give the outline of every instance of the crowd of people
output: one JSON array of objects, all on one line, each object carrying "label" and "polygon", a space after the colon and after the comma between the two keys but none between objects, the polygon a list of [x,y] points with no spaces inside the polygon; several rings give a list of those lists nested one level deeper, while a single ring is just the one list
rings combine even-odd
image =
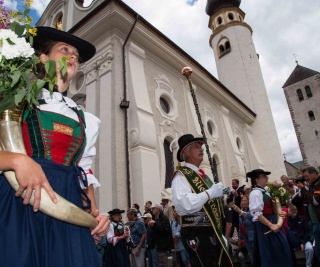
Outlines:
[{"label": "crowd of people", "polygon": [[[152,202],[148,200],[145,204],[145,213],[139,217],[139,206],[136,202],[131,208],[126,211],[127,220],[121,216],[126,212],[116,208],[108,212],[111,222],[110,229],[105,237],[104,237],[96,244],[101,257],[103,267],[114,267],[118,266],[125,267],[141,267],[145,266],[152,267],[169,267],[168,259],[171,254],[174,266],[179,267],[181,262],[186,267],[191,267],[189,256],[182,243],[180,233],[181,228],[179,216],[174,206],[169,205],[169,198],[163,198],[161,204],[156,204],[152,206]],[[170,215],[171,213],[173,218],[169,221]]]}]

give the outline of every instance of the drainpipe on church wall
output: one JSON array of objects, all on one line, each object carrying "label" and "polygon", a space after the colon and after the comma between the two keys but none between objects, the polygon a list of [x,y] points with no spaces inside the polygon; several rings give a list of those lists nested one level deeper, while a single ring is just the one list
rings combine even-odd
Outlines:
[{"label": "drainpipe on church wall", "polygon": [[125,114],[125,133],[126,153],[126,162],[127,182],[127,190],[128,206],[131,207],[131,192],[130,173],[130,167],[129,152],[129,148],[128,127],[128,110],[130,102],[130,101],[127,100],[127,86],[126,71],[126,67],[125,48],[126,44],[129,39],[139,17],[139,15],[138,14],[126,38],[122,48],[123,66],[123,99],[120,104],[120,108],[124,110]]}]

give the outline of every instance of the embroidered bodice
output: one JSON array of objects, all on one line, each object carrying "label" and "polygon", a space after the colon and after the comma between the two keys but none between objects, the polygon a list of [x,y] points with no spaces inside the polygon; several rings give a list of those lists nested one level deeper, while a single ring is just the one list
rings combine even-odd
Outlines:
[{"label": "embroidered bodice", "polygon": [[83,119],[83,113],[79,111],[78,112],[79,121],[75,120],[64,115],[44,110],[35,107],[33,110],[26,110],[23,117],[22,128],[23,137],[27,155],[34,158],[45,158],[66,166],[73,165],[78,163],[84,150],[86,142],[85,141],[85,135]]}]

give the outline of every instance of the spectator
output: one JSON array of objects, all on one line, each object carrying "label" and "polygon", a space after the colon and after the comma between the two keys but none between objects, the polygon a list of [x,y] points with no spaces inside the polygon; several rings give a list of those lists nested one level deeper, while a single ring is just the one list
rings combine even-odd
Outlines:
[{"label": "spectator", "polygon": [[148,266],[151,267],[156,267],[158,266],[157,261],[157,255],[155,247],[155,238],[153,228],[149,226],[149,223],[152,219],[152,215],[149,213],[147,213],[143,215],[142,218],[144,221],[147,232],[146,245],[146,252],[148,259]]},{"label": "spectator", "polygon": [[289,228],[296,238],[297,241],[295,245],[293,245],[296,250],[298,248],[302,250],[300,251],[305,251],[306,259],[306,267],[312,267],[313,258],[314,252],[313,247],[311,243],[311,238],[309,224],[307,220],[306,220],[304,216],[298,215],[298,210],[296,206],[291,205],[289,209],[288,214],[287,220]]},{"label": "spectator", "polygon": [[165,214],[168,218],[170,222],[173,218],[173,209],[171,205],[170,204],[170,199],[167,197],[162,197],[160,205],[161,204],[163,206],[163,210],[164,216]]},{"label": "spectator", "polygon": [[144,214],[149,213],[152,215],[151,206],[152,208],[152,203],[149,199],[149,201],[146,201],[144,208]]},{"label": "spectator", "polygon": [[184,267],[191,267],[191,265],[188,252],[186,250],[182,242],[181,237],[180,231],[181,229],[180,221],[180,217],[176,210],[174,206],[172,206],[173,210],[173,214],[174,218],[171,220],[170,224],[172,232],[173,241],[174,241],[173,258],[173,263],[175,267],[180,267],[181,263],[182,263]]},{"label": "spectator", "polygon": [[[239,184],[240,183],[238,179],[232,179],[232,189],[233,189],[230,193],[227,198],[227,204],[233,203],[237,206],[239,207],[240,206],[241,198],[241,193],[243,193],[243,187],[240,187]],[[233,210],[232,211],[232,220],[233,226],[237,228],[238,231],[239,225],[239,218],[238,213]]]},{"label": "spectator", "polygon": [[136,209],[137,213],[137,218],[140,219],[141,219],[142,214],[141,213],[139,209],[141,207],[136,203],[135,202],[132,206],[132,208]]},{"label": "spectator", "polygon": [[130,230],[132,244],[131,245],[131,255],[132,267],[142,267],[144,266],[145,254],[145,249],[146,229],[143,221],[138,219],[137,217],[137,213],[136,209],[129,209],[127,212],[127,217],[129,222],[126,224],[129,226]]},{"label": "spectator", "polygon": [[155,218],[156,219],[149,222],[149,226],[153,228],[155,240],[157,255],[158,267],[168,267],[168,256],[167,252],[171,250],[173,246],[172,232],[171,231],[170,223],[167,216],[163,214],[163,206],[158,204],[156,204],[156,205],[152,207],[152,211]]},{"label": "spectator", "polygon": [[302,170],[303,175],[309,184],[309,190],[305,186],[303,182],[299,182],[295,184],[301,189],[301,196],[304,202],[304,203],[308,204],[308,210],[312,225],[312,230],[313,236],[315,243],[314,249],[318,265],[320,265],[320,178],[317,170],[313,167],[308,167]]}]

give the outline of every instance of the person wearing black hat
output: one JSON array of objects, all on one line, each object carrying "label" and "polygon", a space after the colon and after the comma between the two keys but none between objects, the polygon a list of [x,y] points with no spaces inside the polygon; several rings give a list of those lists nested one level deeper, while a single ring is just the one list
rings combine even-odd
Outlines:
[{"label": "person wearing black hat", "polygon": [[[253,266],[269,267],[274,266],[291,267],[293,266],[289,244],[287,239],[280,227],[277,224],[277,214],[270,194],[264,189],[268,183],[268,176],[271,172],[260,169],[256,169],[247,173],[246,176],[251,179],[251,182],[253,189],[249,196],[249,209],[253,217],[255,235],[253,257]],[[285,212],[279,215],[285,216]]]},{"label": "person wearing black hat", "polygon": [[[44,70],[47,60],[53,60],[57,64],[64,56],[66,60],[66,73],[62,74],[59,67],[56,68],[56,80],[55,89],[52,94],[44,87],[38,97],[39,105],[24,111],[22,123],[22,131],[23,141],[26,148],[26,155],[12,152],[0,152],[0,171],[14,170],[20,187],[16,193],[4,177],[0,175],[0,207],[1,211],[0,222],[1,229],[0,242],[0,257],[2,266],[29,266],[38,267],[57,266],[61,267],[80,266],[100,266],[101,262],[93,236],[102,236],[107,233],[110,223],[108,217],[100,214],[95,205],[94,194],[94,188],[100,185],[98,181],[89,170],[96,152],[94,146],[98,133],[100,120],[91,114],[79,110],[75,102],[64,95],[72,78],[76,75],[80,63],[90,60],[94,55],[96,50],[94,46],[88,42],[69,33],[48,27],[37,27],[37,34],[34,38],[33,46],[40,60],[35,75],[41,79],[45,74]],[[75,205],[89,212],[96,218],[98,225],[95,229],[90,229],[63,222],[38,211],[42,187],[47,192],[54,203],[58,201],[54,191]],[[28,203],[33,192],[35,197],[33,208]],[[24,198],[17,198],[26,190]],[[14,251],[18,257],[13,257],[10,251]]]},{"label": "person wearing black hat", "polygon": [[116,208],[108,212],[110,216],[111,223],[110,228],[107,234],[107,240],[109,244],[105,251],[103,262],[103,267],[115,267],[119,266],[124,267],[130,267],[129,254],[127,248],[127,243],[129,236],[129,228],[124,226],[121,220],[121,214],[126,211]]},{"label": "person wearing black hat", "polygon": [[[173,203],[178,213],[181,217],[181,236],[185,247],[189,253],[191,262],[193,266],[230,266],[232,265],[225,242],[221,234],[222,230],[222,224],[220,214],[220,207],[214,199],[223,196],[223,187],[222,183],[213,184],[209,177],[205,175],[199,168],[203,160],[203,137],[195,137],[191,134],[185,134],[178,139],[179,148],[177,154],[177,160],[181,162],[185,161],[184,166],[179,167],[173,177],[172,184]],[[216,225],[219,225],[220,235],[216,231]]]}]

